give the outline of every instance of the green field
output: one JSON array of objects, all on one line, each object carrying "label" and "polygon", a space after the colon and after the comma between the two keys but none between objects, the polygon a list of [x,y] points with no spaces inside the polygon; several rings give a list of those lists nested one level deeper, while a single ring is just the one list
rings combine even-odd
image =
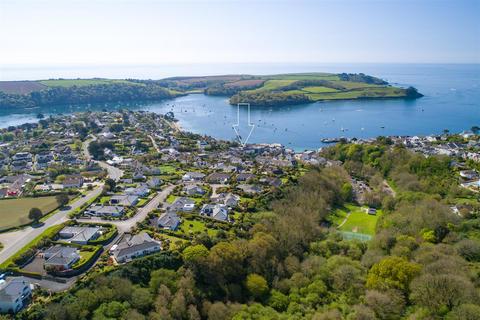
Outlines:
[{"label": "green field", "polygon": [[377,222],[378,218],[382,215],[382,210],[377,210],[377,215],[370,215],[366,213],[366,207],[362,207],[351,204],[346,204],[344,207],[335,209],[330,216],[329,219],[340,231],[350,232],[362,234],[373,235],[375,234],[375,229]]},{"label": "green field", "polygon": [[[94,256],[98,249],[99,248],[97,248],[90,246],[85,246],[80,249],[80,258],[72,267],[73,269],[78,268],[89,261]],[[88,249],[90,250],[85,250],[86,247],[90,248]]]},{"label": "green field", "polygon": [[301,90],[307,93],[327,93],[338,92],[338,90],[333,88],[324,87],[320,86],[307,86],[309,87],[305,87]]},{"label": "green field", "polygon": [[39,208],[44,215],[58,208],[57,202],[54,196],[47,196],[49,197],[28,198],[24,198],[0,200],[0,230],[11,228],[27,224],[31,221],[28,217],[29,210],[34,207]]},{"label": "green field", "polygon": [[121,80],[99,79],[56,79],[54,80],[43,80],[38,82],[49,87],[62,87],[83,86],[94,85],[105,84],[118,83],[137,84],[126,80]]},{"label": "green field", "polygon": [[361,74],[350,74],[305,73],[301,74],[289,74],[266,76],[261,77],[266,80],[262,86],[256,89],[241,91],[233,95],[230,100],[230,104],[235,104],[241,101],[260,106],[271,106],[277,104],[298,104],[318,101],[337,100],[368,99],[397,98],[417,98],[423,96],[420,94],[416,94],[403,88],[395,87],[389,85],[381,79]]},{"label": "green field", "polygon": [[260,92],[265,91],[278,90],[278,89],[291,84],[297,80],[291,79],[283,79],[281,80],[269,80],[265,82],[263,86],[257,89],[252,90],[248,90],[248,92]]},{"label": "green field", "polygon": [[370,98],[385,98],[404,97],[404,91],[405,90],[391,87],[369,87],[362,89],[355,89],[347,91],[330,92],[320,93],[306,93],[310,98],[315,101],[326,100],[343,100],[347,99]]}]

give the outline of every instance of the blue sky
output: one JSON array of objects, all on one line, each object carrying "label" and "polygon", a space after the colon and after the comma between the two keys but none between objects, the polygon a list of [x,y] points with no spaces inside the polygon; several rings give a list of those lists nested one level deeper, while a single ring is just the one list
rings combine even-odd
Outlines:
[{"label": "blue sky", "polygon": [[480,0],[472,1],[455,0],[387,1],[342,0],[336,1],[238,1],[96,0],[71,1],[67,0],[0,0],[0,66],[25,65],[163,64],[174,63],[292,62],[303,63],[365,62],[448,63],[480,63]]}]

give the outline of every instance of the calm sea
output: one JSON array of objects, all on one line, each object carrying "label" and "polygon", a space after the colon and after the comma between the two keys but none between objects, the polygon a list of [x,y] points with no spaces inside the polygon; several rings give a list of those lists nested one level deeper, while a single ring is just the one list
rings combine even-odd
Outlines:
[{"label": "calm sea", "polygon": [[[469,129],[474,125],[480,125],[480,65],[426,64],[327,64],[323,65],[277,64],[237,64],[233,65],[221,65],[118,67],[63,68],[1,69],[1,80],[92,77],[119,78],[150,78],[154,79],[179,75],[203,75],[237,73],[264,74],[317,71],[332,72],[361,72],[383,78],[395,85],[414,86],[426,97],[412,101],[398,100],[386,100],[322,102],[295,106],[278,106],[271,108],[251,107],[250,121],[256,126],[248,142],[280,143],[297,150],[318,148],[322,146],[321,138],[343,137],[375,137],[379,135],[424,135],[443,132],[447,128],[451,133]],[[0,111],[0,128],[36,120],[36,114],[40,112],[47,115],[61,113],[65,114],[77,111],[126,108],[147,110],[162,113],[173,111],[184,129],[194,132],[228,140],[235,139],[235,132],[231,126],[237,122],[237,107],[229,105],[226,98],[194,94],[163,102],[147,104],[138,103],[88,106],[51,106],[39,109],[22,111],[18,110]],[[247,109],[243,108],[240,111],[240,134],[244,139],[249,134]]]}]

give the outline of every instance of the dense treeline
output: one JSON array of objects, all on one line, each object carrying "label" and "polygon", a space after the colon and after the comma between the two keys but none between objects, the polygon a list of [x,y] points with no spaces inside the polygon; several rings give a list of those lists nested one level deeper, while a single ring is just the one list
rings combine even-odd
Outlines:
[{"label": "dense treeline", "polygon": [[470,192],[458,185],[451,158],[444,156],[434,156],[426,157],[421,154],[412,152],[400,145],[390,146],[389,139],[380,138],[379,143],[370,145],[350,144],[338,144],[324,151],[327,157],[344,162],[344,166],[352,175],[368,181],[372,186],[381,186],[384,179],[390,180],[399,192],[399,196],[407,198],[421,197],[425,194],[429,194],[437,199],[464,196]]},{"label": "dense treeline", "polygon": [[264,81],[256,81],[251,84],[239,85],[238,86],[234,85],[230,85],[222,84],[209,87],[204,90],[204,93],[208,95],[223,96],[231,96],[240,92],[240,91],[247,90],[251,90],[259,88],[263,85]]},{"label": "dense treeline", "polygon": [[61,87],[53,87],[39,91],[35,91],[25,95],[0,93],[0,108],[26,108],[39,106],[69,104],[100,103],[124,101],[158,100],[175,97],[177,95],[167,89],[155,84],[147,84],[141,85],[137,84],[117,83],[102,84],[83,86]]},{"label": "dense treeline", "polygon": [[233,95],[230,99],[230,104],[245,103],[249,103],[254,106],[266,106],[287,105],[291,105],[302,104],[311,102],[311,99],[307,96],[303,94],[289,94],[281,92],[277,93],[268,91],[252,92],[243,92],[243,91]]},{"label": "dense treeline", "polygon": [[[445,157],[423,157],[400,147],[390,145],[388,139],[380,139],[377,143],[369,145],[339,144],[325,151],[325,156],[343,161],[342,167],[314,168],[299,179],[297,184],[285,190],[265,211],[254,213],[242,224],[239,232],[228,234],[223,231],[212,237],[205,233],[195,237],[192,243],[180,249],[181,254],[165,253],[136,260],[109,273],[93,274],[70,291],[55,298],[54,303],[39,304],[19,316],[23,319],[214,319],[307,319],[320,320],[429,319],[479,319],[480,221],[477,207],[464,217],[455,215],[446,204],[454,198],[471,196],[466,192],[458,189],[449,159]],[[332,209],[351,200],[350,176],[365,180],[372,188],[385,213],[380,219],[374,239],[368,243],[344,240],[341,235],[324,223]],[[385,179],[395,186],[396,196],[383,192]]]}]

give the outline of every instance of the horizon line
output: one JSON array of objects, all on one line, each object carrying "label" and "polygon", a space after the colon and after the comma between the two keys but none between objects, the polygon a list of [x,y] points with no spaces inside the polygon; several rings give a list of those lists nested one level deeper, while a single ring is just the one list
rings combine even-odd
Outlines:
[{"label": "horizon line", "polygon": [[140,67],[163,66],[178,66],[201,65],[280,65],[284,64],[295,65],[335,65],[348,64],[383,65],[387,64],[410,65],[473,65],[480,64],[480,61],[474,62],[413,62],[403,62],[399,61],[385,62],[370,62],[366,61],[360,62],[347,62],[343,61],[335,62],[318,62],[313,61],[307,62],[284,61],[280,62],[181,62],[159,63],[132,63],[128,62],[122,63],[73,63],[49,64],[27,63],[16,63],[4,65],[0,63],[0,69],[32,68],[54,68],[77,67],[101,67]]}]

